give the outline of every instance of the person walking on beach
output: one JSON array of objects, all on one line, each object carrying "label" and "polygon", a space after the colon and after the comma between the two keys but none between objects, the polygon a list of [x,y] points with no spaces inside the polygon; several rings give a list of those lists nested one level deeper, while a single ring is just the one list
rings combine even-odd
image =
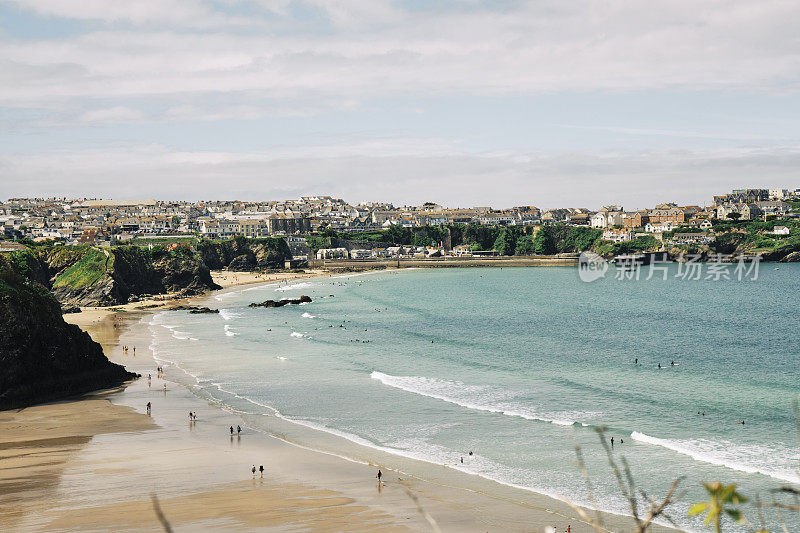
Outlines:
[{"label": "person walking on beach", "polygon": [[382,473],[380,469],[379,468],[377,475],[378,483],[380,486],[382,475]]},{"label": "person walking on beach", "polygon": [[263,465],[260,465],[259,468],[261,478],[263,479],[264,468]]},{"label": "person walking on beach", "polygon": [[610,441],[611,443],[612,449],[614,446],[614,437],[611,437]]},{"label": "person walking on beach", "polygon": [[232,438],[233,434],[234,430],[232,426],[230,426],[230,434]]},{"label": "person walking on beach", "polygon": [[251,470],[252,470],[253,479],[255,479],[256,468],[255,465],[253,465]]},{"label": "person walking on beach", "polygon": [[241,432],[242,431],[240,426],[238,424],[237,427],[237,436],[239,436]]},{"label": "person walking on beach", "polygon": [[151,412],[151,402],[147,402],[146,407],[146,409],[148,416]]}]

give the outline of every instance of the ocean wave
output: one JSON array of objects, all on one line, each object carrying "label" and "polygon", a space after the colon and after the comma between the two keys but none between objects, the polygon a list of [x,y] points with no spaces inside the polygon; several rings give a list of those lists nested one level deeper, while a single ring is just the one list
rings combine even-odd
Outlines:
[{"label": "ocean wave", "polygon": [[241,318],[242,315],[234,312],[232,309],[220,309],[220,317],[227,321],[237,318]]},{"label": "ocean wave", "polygon": [[385,385],[457,405],[469,409],[494,413],[536,421],[565,426],[580,425],[586,425],[560,413],[561,416],[542,414],[517,405],[493,401],[496,397],[502,397],[503,392],[491,387],[467,385],[463,383],[431,378],[415,376],[392,376],[374,370],[369,377],[380,381]]},{"label": "ocean wave", "polygon": [[[342,438],[357,445],[396,456],[441,466],[473,475],[510,487],[527,491],[557,499],[562,499],[562,493],[544,488],[541,481],[529,477],[531,473],[522,471],[502,464],[476,453],[470,456],[462,452],[435,445],[420,439],[406,439],[385,444],[380,444],[350,432],[330,427],[313,420],[291,417],[276,413],[277,417],[292,423]],[[607,499],[615,502],[613,509],[607,508],[602,510],[629,517],[624,508],[624,501],[614,495]],[[586,508],[595,509],[591,502],[585,501],[576,494],[569,494],[571,500]],[[460,463],[458,458],[463,456],[466,462]]]},{"label": "ocean wave", "polygon": [[284,286],[275,288],[274,291],[285,291],[296,290],[314,287],[315,285],[309,282],[302,282]]},{"label": "ocean wave", "polygon": [[222,294],[216,295],[214,297],[217,301],[221,301],[221,300],[233,297],[236,295],[236,292],[230,291],[232,292],[227,292]]},{"label": "ocean wave", "polygon": [[302,333],[292,331],[290,335],[290,336],[298,338],[302,338],[306,336]]},{"label": "ocean wave", "polygon": [[224,327],[224,331],[226,336],[232,337],[238,335],[238,333],[232,330],[229,325],[226,324]]},{"label": "ocean wave", "polygon": [[188,340],[191,338],[189,334],[185,332],[182,332],[176,329],[172,331],[172,336],[177,339],[182,340]]},{"label": "ocean wave", "polygon": [[306,318],[316,318],[315,315],[313,315],[307,312],[304,312],[301,316],[301,317]]},{"label": "ocean wave", "polygon": [[[760,474],[780,480],[795,483],[800,483],[800,477],[793,471],[792,464],[800,458],[795,450],[794,454],[789,450],[778,450],[769,447],[756,445],[740,445],[727,441],[718,442],[706,439],[666,439],[655,437],[635,431],[631,433],[631,438],[637,441],[665,448],[690,457],[698,461],[724,467],[751,474]],[[784,465],[775,464],[782,459],[786,460]]]},{"label": "ocean wave", "polygon": [[278,356],[276,357],[278,360],[285,361],[288,359],[286,357],[282,356]]}]

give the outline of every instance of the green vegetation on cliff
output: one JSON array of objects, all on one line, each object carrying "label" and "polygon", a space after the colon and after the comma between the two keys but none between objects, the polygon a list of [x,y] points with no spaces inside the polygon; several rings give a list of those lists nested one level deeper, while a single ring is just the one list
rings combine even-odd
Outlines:
[{"label": "green vegetation on cliff", "polygon": [[574,226],[561,224],[542,226],[536,234],[532,246],[535,254],[550,255],[561,253],[577,253],[592,249],[602,236],[603,230],[581,226]]},{"label": "green vegetation on cliff", "polygon": [[113,255],[104,253],[100,250],[88,247],[68,247],[60,246],[58,252],[62,254],[72,254],[76,256],[70,265],[59,272],[52,284],[53,288],[64,286],[70,286],[76,288],[83,288],[98,283],[101,279],[113,266]]}]

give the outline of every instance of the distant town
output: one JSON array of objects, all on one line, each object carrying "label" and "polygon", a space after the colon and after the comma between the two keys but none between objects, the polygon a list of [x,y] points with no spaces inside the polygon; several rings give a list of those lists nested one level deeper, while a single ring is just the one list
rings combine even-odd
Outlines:
[{"label": "distant town", "polygon": [[[710,206],[659,204],[649,209],[626,211],[622,206],[610,205],[595,211],[587,208],[540,209],[532,205],[499,210],[488,207],[451,208],[430,202],[417,206],[396,207],[387,203],[361,203],[353,206],[344,200],[327,196],[307,196],[295,200],[255,202],[238,201],[170,202],[151,200],[122,200],[51,198],[13,198],[0,204],[0,227],[6,240],[56,241],[69,245],[107,246],[186,237],[206,239],[285,237],[293,249],[306,244],[304,236],[325,232],[352,233],[385,230],[395,226],[405,228],[438,227],[453,225],[500,226],[532,226],[565,225],[603,229],[602,240],[621,244],[647,235],[663,242],[665,233],[674,244],[702,244],[711,241],[715,221],[764,221],[780,219],[793,220],[800,218],[800,189],[736,189],[731,192],[712,197]],[[381,251],[371,250],[324,249],[313,252],[323,259],[375,257]],[[776,225],[769,233],[789,235],[790,227]],[[689,233],[675,233],[679,228],[696,228]],[[471,250],[456,250],[467,254]]]}]

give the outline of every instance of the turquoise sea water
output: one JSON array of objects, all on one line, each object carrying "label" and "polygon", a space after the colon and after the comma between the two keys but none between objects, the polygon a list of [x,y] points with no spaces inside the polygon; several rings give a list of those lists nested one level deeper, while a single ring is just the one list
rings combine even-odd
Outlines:
[{"label": "turquoise sea water", "polygon": [[[371,449],[440,464],[548,495],[563,494],[578,502],[621,513],[630,513],[612,477],[595,428],[607,427],[607,438],[615,437],[614,455],[626,458],[638,482],[652,495],[662,495],[675,477],[683,476],[687,494],[671,515],[683,528],[703,530],[699,521],[685,517],[689,502],[702,500],[701,480],[739,484],[749,497],[786,483],[800,483],[800,448],[791,404],[800,391],[797,307],[800,281],[798,265],[762,265],[756,281],[683,280],[675,277],[676,267],[671,265],[668,279],[581,282],[574,268],[516,268],[419,270],[314,279],[279,287],[268,285],[217,293],[205,302],[222,310],[219,315],[196,315],[170,310],[148,318],[155,357],[166,365],[184,370],[170,373],[205,398],[245,415],[248,425],[276,433],[275,419],[282,421],[281,436],[360,460],[368,460]],[[271,309],[246,307],[250,302],[311,295],[312,304]],[[345,447],[309,437],[309,428],[340,436],[360,446]],[[577,465],[575,447],[579,445],[592,481],[592,499]]]}]

